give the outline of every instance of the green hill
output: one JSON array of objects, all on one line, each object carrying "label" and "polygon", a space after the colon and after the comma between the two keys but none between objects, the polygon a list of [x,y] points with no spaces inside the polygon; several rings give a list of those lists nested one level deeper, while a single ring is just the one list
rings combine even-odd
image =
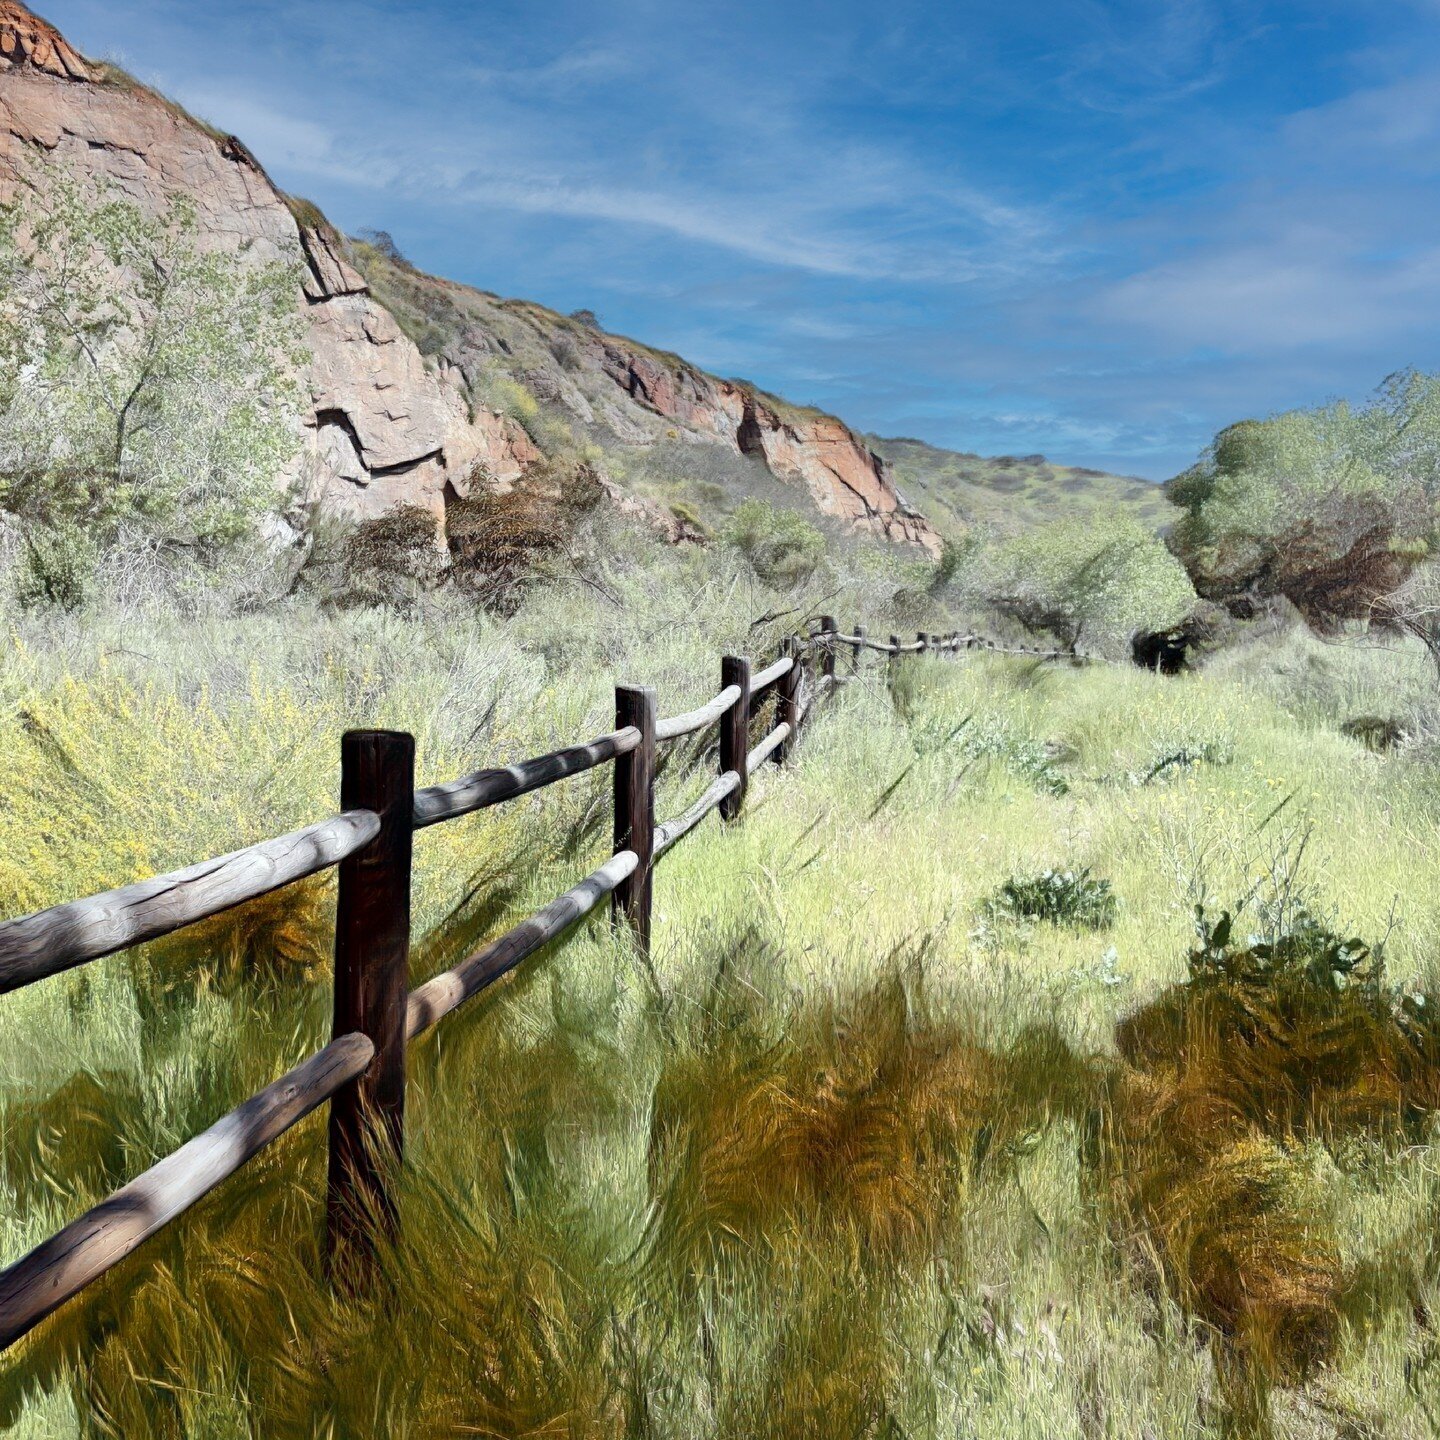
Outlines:
[{"label": "green hill", "polygon": [[1040,455],[987,457],[939,448],[916,439],[869,436],[866,442],[892,466],[898,490],[942,532],[979,525],[1010,533],[1047,520],[1083,516],[1101,507],[1122,506],[1158,530],[1169,524],[1176,513],[1154,481],[1054,463]]}]

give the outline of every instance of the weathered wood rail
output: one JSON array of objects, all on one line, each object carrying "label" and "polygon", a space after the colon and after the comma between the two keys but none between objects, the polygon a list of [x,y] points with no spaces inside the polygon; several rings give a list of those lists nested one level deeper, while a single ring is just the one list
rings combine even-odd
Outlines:
[{"label": "weathered wood rail", "polygon": [[[909,644],[840,633],[831,617],[820,617],[806,635],[791,637],[775,662],[754,673],[748,657],[723,657],[720,692],[696,709],[660,720],[653,689],[617,688],[615,729],[589,742],[416,790],[412,736],[388,731],[349,731],[341,745],[340,813],[330,819],[188,868],[0,924],[0,995],[180,929],[325,870],[339,868],[332,1041],[0,1273],[0,1349],[7,1348],[325,1102],[329,1102],[326,1252],[332,1278],[348,1290],[363,1289],[373,1276],[378,1235],[399,1225],[391,1181],[403,1149],[406,1045],[569,929],[609,895],[614,919],[627,925],[638,947],[649,948],[655,863],[714,811],[732,822],[740,817],[750,776],[767,761],[786,761],[815,702],[845,682],[835,673],[838,647],[849,647],[857,671],[866,650],[900,658],[1002,648],[975,635],[920,635]],[[412,844],[415,832],[516,798],[604,764],[614,765],[614,845],[611,857],[561,896],[444,972],[408,989]],[[657,825],[654,812],[658,746],[718,726],[719,774],[685,812]],[[750,729],[773,695],[773,724],[753,746]],[[1075,659],[1061,651],[1034,651],[1038,658]]]}]

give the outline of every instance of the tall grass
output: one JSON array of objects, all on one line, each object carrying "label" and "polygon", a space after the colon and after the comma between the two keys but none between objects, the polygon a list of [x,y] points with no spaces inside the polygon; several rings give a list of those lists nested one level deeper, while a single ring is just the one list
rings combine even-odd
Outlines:
[{"label": "tall grass", "polygon": [[[322,1282],[323,1126],[310,1120],[38,1331],[3,1364],[0,1422],[27,1436],[919,1436],[1430,1435],[1440,1414],[1434,1057],[1393,1029],[1431,987],[1440,913],[1432,773],[1405,752],[1381,759],[1337,731],[1351,695],[1318,685],[1302,706],[1257,654],[1175,681],[1121,668],[1074,670],[985,655],[869,668],[816,718],[791,766],[756,776],[741,822],[698,830],[661,865],[650,963],[598,919],[412,1047],[401,1233],[376,1300],[338,1300]],[[333,807],[339,732],[349,724],[395,724],[417,733],[422,783],[608,729],[615,681],[654,683],[672,712],[711,694],[721,651],[755,651],[815,607],[886,625],[887,578],[858,567],[781,596],[715,557],[672,555],[534,592],[503,626],[446,603],[409,618],[307,607],[176,619],[144,606],[71,623],[23,620],[1,666],[0,899],[15,914],[316,819]],[[317,882],[180,937],[37,985],[0,1005],[0,1248],[11,1259],[324,1040],[330,891]],[[415,976],[420,979],[560,890],[608,844],[607,780],[593,775],[418,837]],[[1384,947],[1384,986],[1361,992],[1206,988],[1192,976],[1196,905],[1233,911],[1236,948],[1307,913]],[[1112,887],[1110,924],[1091,930],[992,904],[1009,881],[1082,870]],[[661,812],[680,810],[715,758],[693,745],[662,776]]]}]

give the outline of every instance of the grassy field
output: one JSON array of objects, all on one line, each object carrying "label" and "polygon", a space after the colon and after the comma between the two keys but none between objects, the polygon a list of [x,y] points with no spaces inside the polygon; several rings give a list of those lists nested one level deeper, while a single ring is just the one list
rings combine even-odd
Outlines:
[{"label": "grassy field", "polygon": [[[1417,655],[1330,647],[1288,632],[1217,658],[1207,673],[1167,680],[1123,667],[1062,668],[991,656],[867,667],[815,721],[790,768],[758,776],[739,824],[706,823],[659,870],[653,964],[597,920],[413,1047],[401,1239],[377,1302],[337,1302],[318,1279],[325,1142],[314,1117],[8,1356],[0,1373],[0,1425],[21,1436],[873,1436],[1431,1436],[1440,1431],[1440,1159],[1430,1118],[1440,1106],[1440,1033],[1426,1009],[1440,952],[1439,794],[1425,725],[1432,683]],[[667,714],[712,694],[721,650],[765,650],[811,604],[886,628],[881,581],[780,599],[709,558],[670,552],[652,568],[537,592],[504,624],[447,605],[407,618],[369,610],[21,619],[4,658],[0,904],[11,915],[277,833],[333,808],[340,730],[355,722],[416,732],[422,784],[608,729],[615,681],[655,683]],[[8,998],[0,1007],[0,1246],[7,1261],[324,1041],[331,892],[318,883]],[[418,838],[415,978],[434,972],[565,887],[606,851],[607,778],[594,775]],[[1405,722],[1413,742],[1382,755],[1339,733],[1342,721],[1378,709]],[[692,747],[665,771],[663,815],[697,794],[714,759]]]}]

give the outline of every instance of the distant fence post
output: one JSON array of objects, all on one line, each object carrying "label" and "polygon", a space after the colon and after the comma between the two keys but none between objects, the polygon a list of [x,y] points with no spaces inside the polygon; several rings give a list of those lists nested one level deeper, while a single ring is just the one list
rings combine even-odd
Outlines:
[{"label": "distant fence post", "polygon": [[399,1221],[390,1181],[403,1149],[403,1130],[414,781],[414,739],[409,733],[360,729],[342,736],[341,810],[370,809],[380,817],[380,830],[372,842],[339,864],[334,964],[334,1038],[357,1031],[371,1038],[376,1052],[365,1072],[334,1094],[329,1113],[326,1258],[331,1277],[351,1292],[367,1289],[375,1273],[377,1229],[393,1237]]},{"label": "distant fence post", "polygon": [[821,644],[821,678],[828,678],[833,682],[836,669],[836,642],[834,637],[838,632],[837,622],[833,616],[826,615],[819,617],[819,637]]},{"label": "distant fence post", "polygon": [[899,635],[891,634],[889,638],[889,643],[891,647],[891,654],[889,658],[889,668],[892,673],[901,661],[901,641]]},{"label": "distant fence post", "polygon": [[921,631],[917,633],[917,639],[920,648],[919,653],[923,655],[929,650],[929,637],[927,632]]},{"label": "distant fence post", "polygon": [[653,889],[654,789],[657,712],[656,691],[650,687],[616,687],[616,729],[633,727],[640,731],[640,743],[634,750],[615,758],[613,769],[614,817],[614,852],[633,851],[639,859],[635,870],[618,885],[612,895],[612,920],[627,920],[641,952],[648,956],[650,945]]},{"label": "distant fence post", "polygon": [[748,783],[747,761],[749,731],[751,666],[748,658],[728,656],[722,658],[721,687],[739,686],[740,698],[721,719],[719,768],[721,775],[733,770],[739,775],[739,785],[721,802],[720,813],[725,820],[733,820],[740,815]]},{"label": "distant fence post", "polygon": [[779,679],[777,690],[777,724],[788,724],[790,728],[788,736],[775,752],[776,763],[785,763],[793,751],[798,735],[800,713],[799,704],[801,673],[800,646],[794,637],[788,637],[784,643],[781,652],[792,660],[791,668]]},{"label": "distant fence post", "polygon": [[862,661],[865,653],[865,638],[866,634],[864,626],[857,623],[854,627],[854,632],[857,642],[853,650],[853,658],[852,673],[858,676],[861,672]]}]

